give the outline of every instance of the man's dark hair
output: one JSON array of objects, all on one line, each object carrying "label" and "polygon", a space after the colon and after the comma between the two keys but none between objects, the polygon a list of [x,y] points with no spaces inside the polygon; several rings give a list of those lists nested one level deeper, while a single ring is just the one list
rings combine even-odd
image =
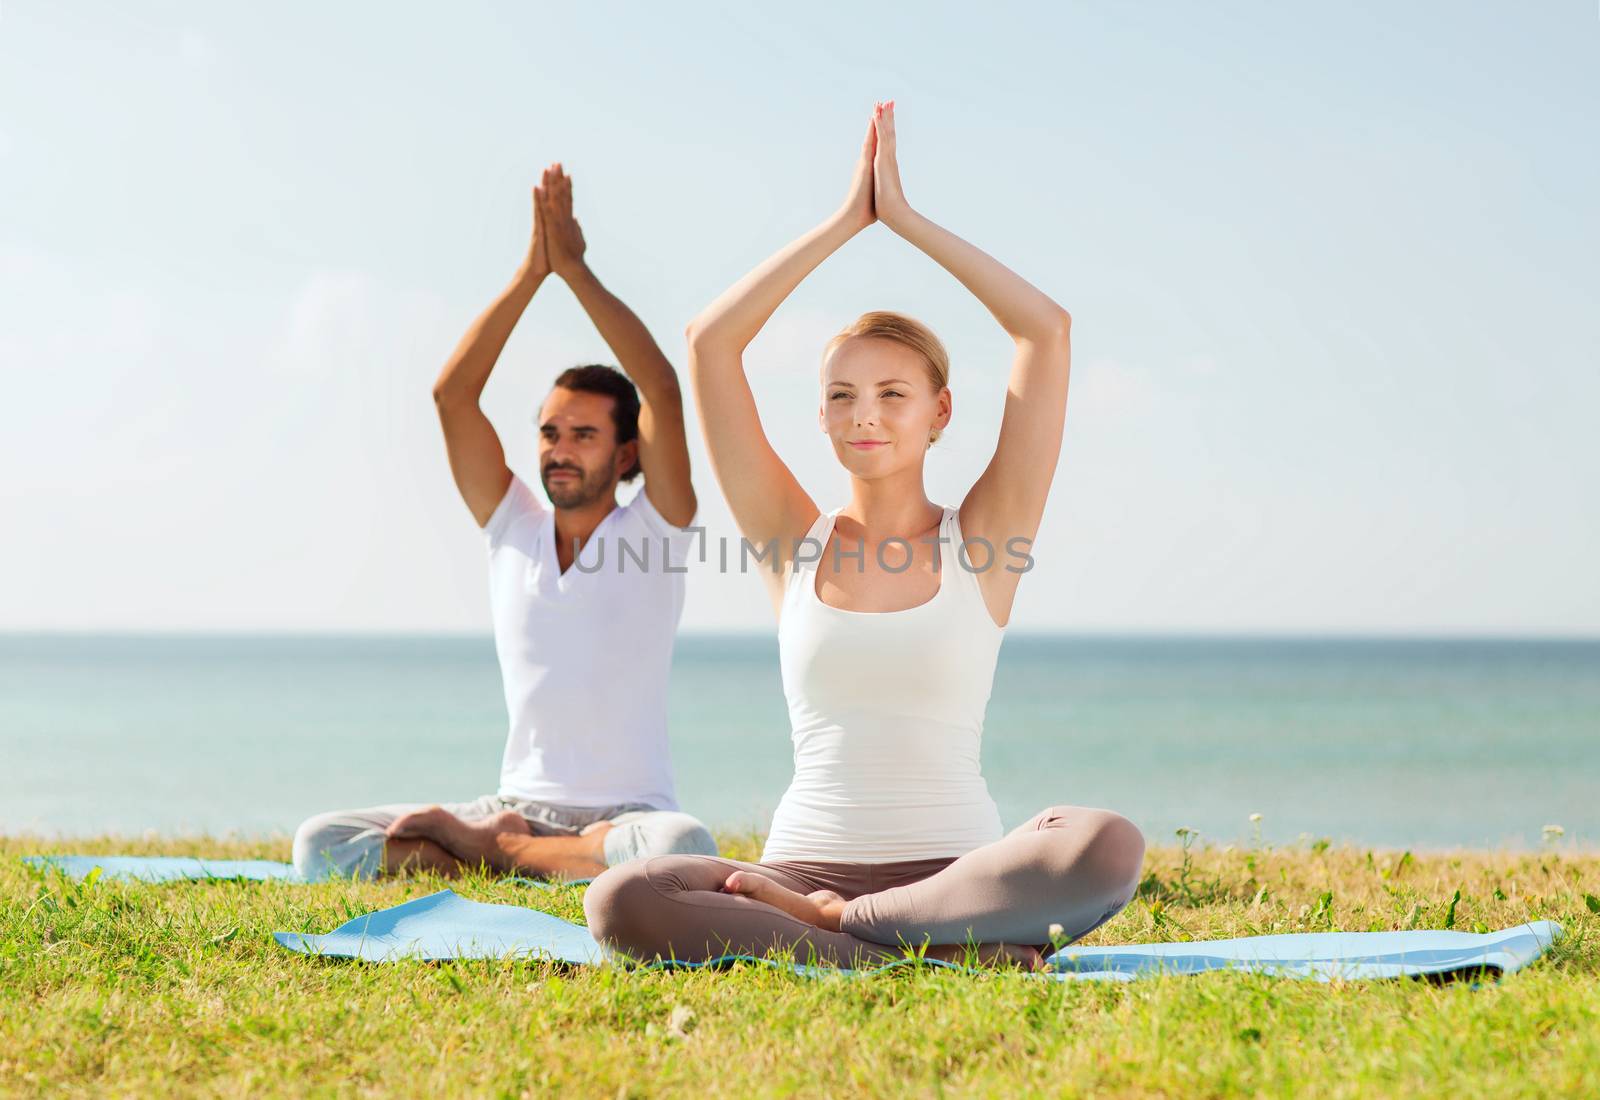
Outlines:
[{"label": "man's dark hair", "polygon": [[[640,402],[636,388],[628,377],[615,368],[602,364],[585,364],[566,369],[555,379],[554,386],[574,391],[598,394],[613,398],[612,415],[618,447],[637,439]],[[619,481],[631,481],[642,471],[637,460],[620,475]]]}]

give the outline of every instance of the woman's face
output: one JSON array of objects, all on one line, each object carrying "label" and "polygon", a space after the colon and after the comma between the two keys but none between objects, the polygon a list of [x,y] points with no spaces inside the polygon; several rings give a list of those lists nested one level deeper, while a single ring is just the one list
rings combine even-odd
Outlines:
[{"label": "woman's face", "polygon": [[851,337],[840,344],[823,364],[819,423],[830,438],[839,461],[855,476],[874,477],[921,463],[933,430],[945,428],[951,416],[951,396],[948,387],[935,391],[924,359],[915,351],[894,341],[876,337]]}]

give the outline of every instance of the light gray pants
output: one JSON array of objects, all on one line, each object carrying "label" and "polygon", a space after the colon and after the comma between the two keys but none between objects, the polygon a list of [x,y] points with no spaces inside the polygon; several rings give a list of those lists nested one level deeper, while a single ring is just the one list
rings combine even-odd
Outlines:
[{"label": "light gray pants", "polygon": [[[1117,914],[1133,897],[1140,879],[1145,844],[1140,830],[1123,816],[1101,809],[1057,805],[1042,812],[1001,839],[956,858],[873,864],[784,861],[756,864],[700,856],[662,855],[605,871],[589,888],[583,901],[590,929],[597,939],[635,958],[700,962],[726,954],[762,955],[770,950],[792,950],[797,958],[845,965],[879,962],[904,956],[902,946],[980,943],[1050,948],[1051,925],[1061,925],[1057,943],[1073,942]],[[754,872],[800,894],[830,889],[847,900],[839,932],[827,931],[801,921],[762,901],[721,891],[726,878],[734,870]]]},{"label": "light gray pants", "polygon": [[[682,854],[717,855],[717,845],[706,827],[688,813],[658,810],[639,802],[606,807],[577,807],[486,794],[472,802],[440,804],[446,811],[466,821],[482,820],[510,809],[524,818],[535,836],[576,836],[586,825],[609,820],[613,826],[604,837],[604,855],[608,868],[649,855]],[[324,813],[306,820],[297,829],[293,844],[293,861],[298,872],[308,880],[342,877],[375,878],[382,869],[387,827],[404,814],[426,808],[434,803],[409,803]]]}]

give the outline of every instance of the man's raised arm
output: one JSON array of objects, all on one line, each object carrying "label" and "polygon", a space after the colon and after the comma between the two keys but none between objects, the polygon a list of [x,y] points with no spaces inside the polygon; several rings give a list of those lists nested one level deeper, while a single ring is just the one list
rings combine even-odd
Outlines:
[{"label": "man's raised arm", "polygon": [[509,336],[532,297],[550,271],[540,217],[539,188],[534,189],[533,230],[529,253],[510,284],[474,322],[454,351],[433,386],[433,396],[444,433],[451,470],[460,493],[479,526],[485,526],[505,494],[512,478],[500,439],[480,405],[481,394]]},{"label": "man's raised arm", "polygon": [[585,241],[572,211],[571,180],[558,163],[539,193],[540,217],[551,269],[567,283],[627,375],[640,390],[639,459],[649,500],[665,520],[679,528],[688,525],[696,513],[696,500],[691,480],[681,391],[675,370],[640,319],[601,283],[584,261]]}]

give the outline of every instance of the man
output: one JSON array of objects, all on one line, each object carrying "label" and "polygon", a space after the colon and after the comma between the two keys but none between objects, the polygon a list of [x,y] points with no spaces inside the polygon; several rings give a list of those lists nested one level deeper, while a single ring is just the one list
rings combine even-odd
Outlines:
[{"label": "man", "polygon": [[[295,866],[309,878],[430,870],[451,876],[471,867],[566,878],[592,877],[611,865],[649,854],[717,852],[703,824],[676,810],[666,728],[666,691],[673,641],[684,598],[684,567],[698,505],[691,483],[681,395],[675,372],[639,319],[601,285],[584,261],[585,240],[572,212],[571,180],[556,163],[534,190],[534,229],[529,254],[512,283],[469,330],[438,378],[433,390],[455,483],[487,540],[495,637],[510,721],[498,793],[455,805],[394,805],[314,816],[296,830]],[[486,382],[516,322],[545,278],[553,273],[567,282],[627,374],[596,364],[563,371],[539,413],[540,478],[553,507],[547,509],[507,466],[501,441],[478,403]],[[644,487],[627,505],[616,504],[616,486],[643,473]]]}]

